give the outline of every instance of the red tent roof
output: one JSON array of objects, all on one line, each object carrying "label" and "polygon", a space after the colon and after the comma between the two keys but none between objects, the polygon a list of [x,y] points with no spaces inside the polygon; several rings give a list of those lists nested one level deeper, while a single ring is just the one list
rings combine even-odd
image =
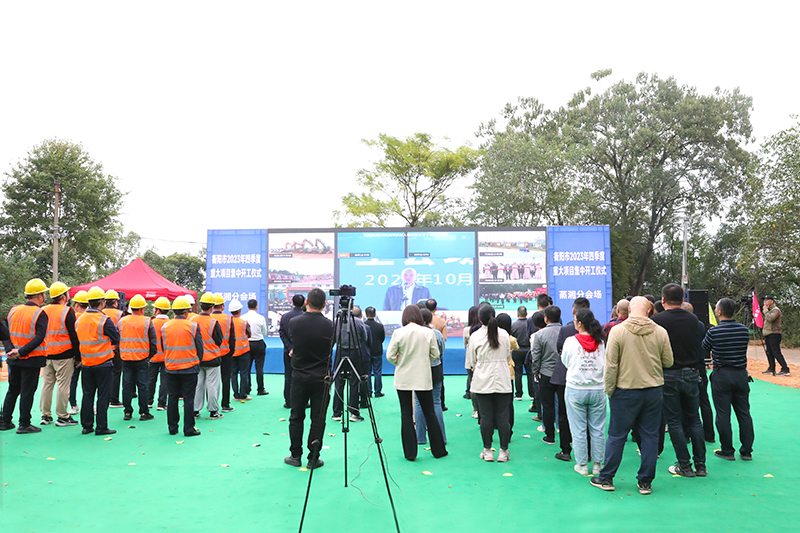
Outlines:
[{"label": "red tent roof", "polygon": [[96,281],[79,286],[72,287],[69,292],[71,297],[81,290],[87,290],[93,286],[98,286],[105,290],[113,289],[117,291],[124,291],[127,299],[131,298],[136,294],[140,294],[147,300],[154,300],[162,296],[166,297],[171,301],[180,296],[191,294],[196,300],[197,293],[169,281],[146,264],[141,258],[137,258],[128,265],[110,275]]}]

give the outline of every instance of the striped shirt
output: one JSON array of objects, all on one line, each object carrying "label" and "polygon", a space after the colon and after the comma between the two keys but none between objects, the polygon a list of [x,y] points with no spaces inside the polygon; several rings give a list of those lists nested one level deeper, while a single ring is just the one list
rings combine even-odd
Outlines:
[{"label": "striped shirt", "polygon": [[749,340],[749,332],[747,327],[731,319],[721,320],[718,326],[713,327],[708,330],[702,343],[703,348],[712,352],[713,367],[717,369],[722,367],[747,368],[747,351]]}]

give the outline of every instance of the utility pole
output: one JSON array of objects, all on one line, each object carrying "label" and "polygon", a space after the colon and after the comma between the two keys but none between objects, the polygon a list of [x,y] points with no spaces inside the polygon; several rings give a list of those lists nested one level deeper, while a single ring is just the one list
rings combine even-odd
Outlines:
[{"label": "utility pole", "polygon": [[688,215],[684,214],[683,221],[683,248],[682,271],[682,287],[684,291],[688,289],[689,281],[688,277],[687,256],[687,249],[688,243],[687,239],[688,229]]},{"label": "utility pole", "polygon": [[54,218],[53,241],[53,282],[58,281],[59,259],[59,242],[58,238],[59,232],[59,220],[60,198],[61,187],[60,178],[60,172],[55,172],[55,193]]}]

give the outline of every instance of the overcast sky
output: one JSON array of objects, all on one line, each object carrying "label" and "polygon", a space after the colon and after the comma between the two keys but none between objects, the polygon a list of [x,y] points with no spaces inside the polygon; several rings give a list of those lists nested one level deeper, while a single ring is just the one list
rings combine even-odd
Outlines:
[{"label": "overcast sky", "polygon": [[[35,145],[46,139],[59,138],[80,142],[128,194],[120,217],[126,229],[142,235],[143,250],[154,246],[160,253],[195,252],[205,243],[207,229],[249,228],[330,227],[342,196],[356,187],[355,174],[381,155],[360,142],[383,133],[403,137],[419,131],[451,139],[446,145],[478,144],[474,134],[481,123],[498,116],[503,106],[520,96],[535,97],[551,108],[565,104],[574,92],[592,83],[589,73],[606,68],[614,69],[610,81],[630,80],[640,71],[674,78],[703,92],[737,87],[755,100],[752,120],[757,141],[792,125],[798,112],[797,30],[800,8],[795,2],[535,2],[441,2],[432,0],[394,2],[4,2],[0,10],[0,170],[4,174]],[[167,221],[166,227],[153,221],[156,215]]]}]

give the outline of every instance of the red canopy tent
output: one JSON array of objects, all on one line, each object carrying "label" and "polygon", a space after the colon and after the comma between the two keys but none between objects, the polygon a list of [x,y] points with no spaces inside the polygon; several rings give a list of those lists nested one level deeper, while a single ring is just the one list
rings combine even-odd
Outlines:
[{"label": "red canopy tent", "polygon": [[169,281],[146,264],[141,258],[137,258],[128,265],[110,275],[93,282],[71,288],[69,292],[71,297],[81,290],[88,290],[93,286],[98,286],[105,290],[113,289],[117,291],[124,291],[128,300],[137,294],[141,294],[146,300],[155,300],[159,297],[165,296],[171,301],[180,296],[191,294],[196,300],[197,293]]}]

